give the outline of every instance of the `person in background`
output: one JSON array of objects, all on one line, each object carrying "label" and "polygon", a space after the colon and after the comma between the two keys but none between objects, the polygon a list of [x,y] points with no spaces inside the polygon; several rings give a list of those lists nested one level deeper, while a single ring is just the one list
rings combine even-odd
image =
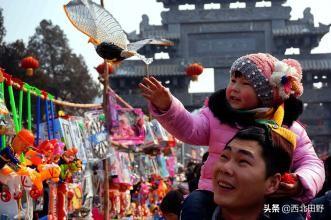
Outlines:
[{"label": "person in background", "polygon": [[172,190],[168,192],[163,199],[160,205],[160,209],[165,220],[177,220],[179,219],[183,201],[184,201],[184,197],[182,193],[177,190]]},{"label": "person in background", "polygon": [[318,206],[322,208],[320,211],[310,212],[311,220],[327,220],[331,219],[331,156],[330,156],[325,159],[324,163],[326,175],[326,180],[321,191],[317,197],[318,198],[313,199],[311,203],[315,208]]},{"label": "person in background", "polygon": [[192,178],[189,180],[188,181],[189,191],[192,192],[197,189],[198,189],[198,185],[201,173],[201,169],[208,157],[208,152],[203,153],[202,162],[200,163],[195,164],[195,165],[192,172]]}]

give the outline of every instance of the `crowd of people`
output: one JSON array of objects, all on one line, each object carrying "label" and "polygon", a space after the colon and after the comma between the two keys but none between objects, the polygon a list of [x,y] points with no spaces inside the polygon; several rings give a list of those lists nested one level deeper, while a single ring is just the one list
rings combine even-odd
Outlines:
[{"label": "crowd of people", "polygon": [[[192,114],[186,110],[180,101],[154,77],[145,77],[139,85],[143,96],[148,100],[151,113],[162,125],[169,132],[182,141],[194,145],[209,146],[207,159],[202,165],[194,167],[195,171],[189,178],[190,192],[186,197],[174,196],[177,192],[170,192],[164,199],[161,205],[161,209],[166,219],[200,220],[207,219],[330,219],[331,195],[328,191],[330,184],[328,171],[326,181],[323,161],[318,158],[313,145],[304,127],[298,120],[303,111],[303,102],[299,99],[303,92],[302,77],[302,68],[298,61],[291,59],[286,59],[281,61],[269,54],[263,53],[255,53],[238,58],[231,67],[228,86],[215,92],[209,97],[208,102],[198,114]],[[173,205],[178,204],[175,209],[169,209],[169,204]],[[167,202],[168,199],[179,203]],[[330,162],[326,161],[325,166]]]}]

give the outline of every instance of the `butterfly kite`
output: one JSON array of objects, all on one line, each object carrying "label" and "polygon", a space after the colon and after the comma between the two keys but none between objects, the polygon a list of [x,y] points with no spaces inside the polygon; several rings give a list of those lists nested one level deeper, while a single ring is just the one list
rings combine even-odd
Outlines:
[{"label": "butterfly kite", "polygon": [[153,60],[152,58],[147,58],[136,51],[143,47],[145,44],[153,44],[167,46],[172,46],[173,42],[163,39],[147,39],[131,43],[129,41],[125,33],[118,22],[112,15],[112,14],[99,5],[90,0],[71,0],[68,4],[64,5],[65,12],[70,21],[77,29],[85,34],[89,37],[89,41],[95,46],[97,54],[101,57],[114,63],[118,63],[123,60],[130,57],[135,56],[144,61],[146,65],[150,64]]}]

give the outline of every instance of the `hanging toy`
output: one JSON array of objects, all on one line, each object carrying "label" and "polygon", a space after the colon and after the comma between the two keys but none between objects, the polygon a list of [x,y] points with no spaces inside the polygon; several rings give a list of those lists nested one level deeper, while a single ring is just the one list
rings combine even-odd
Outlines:
[{"label": "hanging toy", "polygon": [[58,218],[59,220],[64,219],[66,219],[67,214],[66,207],[66,197],[68,190],[66,184],[66,183],[62,182],[64,183],[59,183],[57,189],[57,202],[56,206]]},{"label": "hanging toy", "polygon": [[86,1],[77,1],[71,0],[68,4],[64,5],[64,9],[69,20],[78,30],[90,37],[89,40],[95,47],[97,54],[104,59],[112,61],[114,63],[118,63],[125,59],[133,56],[137,57],[147,64],[150,64],[153,60],[153,58],[147,58],[137,52],[139,49],[148,44],[167,46],[172,46],[174,43],[168,40],[162,39],[145,39],[137,42],[129,43],[126,34],[114,17],[109,12],[99,5],[90,0]]},{"label": "hanging toy", "polygon": [[38,147],[38,151],[44,155],[46,160],[46,163],[50,163],[53,161],[51,161],[53,156],[54,148],[54,146],[50,140],[46,140],[42,142]]},{"label": "hanging toy", "polygon": [[50,220],[57,220],[58,212],[56,205],[57,203],[57,184],[54,182],[50,181],[48,184],[49,188],[49,197],[48,208],[48,212],[47,219]]},{"label": "hanging toy", "polygon": [[37,168],[41,176],[42,181],[46,180],[50,180],[54,182],[58,182],[59,180],[60,173],[61,171],[60,167],[56,164],[42,164],[37,167],[39,168]]},{"label": "hanging toy", "polygon": [[25,129],[22,129],[21,131],[17,133],[12,142],[12,145],[4,148],[0,151],[0,169],[1,169],[6,165],[8,166],[16,172],[22,175],[28,175],[28,174],[24,166],[22,166],[20,162],[16,156],[16,154],[19,155],[24,152],[28,150],[28,147],[33,145],[34,138],[33,134],[29,131]]},{"label": "hanging toy", "polygon": [[34,136],[32,132],[26,129],[23,129],[17,133],[12,142],[12,147],[16,154],[19,155],[22,153],[26,152],[28,149],[30,147],[34,145]]},{"label": "hanging toy", "polygon": [[37,199],[44,194],[43,193],[41,190],[40,190],[35,186],[33,186],[29,193],[29,194],[32,198],[32,199],[36,200]]},{"label": "hanging toy", "polygon": [[51,160],[52,162],[57,164],[58,163],[60,159],[62,154],[63,154],[64,150],[63,151],[65,144],[62,142],[57,140],[57,139],[53,139],[49,141],[53,144],[54,147],[53,152],[53,153],[51,157]]},{"label": "hanging toy", "polygon": [[0,197],[3,202],[9,202],[11,198],[11,195],[8,189],[5,189],[0,192]]},{"label": "hanging toy", "polygon": [[162,200],[166,194],[166,193],[168,189],[168,188],[164,181],[162,180],[160,180],[157,190],[157,194],[159,198],[159,200]]},{"label": "hanging toy", "polygon": [[8,190],[11,196],[12,197],[17,200],[22,197],[22,189],[21,185],[20,176],[16,173],[11,170],[11,171],[12,172],[3,174],[4,173],[0,173],[0,182],[8,187]]},{"label": "hanging toy", "polygon": [[44,158],[43,154],[40,153],[34,150],[30,150],[32,149],[29,150],[25,153],[26,165],[32,165],[37,166],[43,163],[44,162]]},{"label": "hanging toy", "polygon": [[76,156],[78,149],[76,148],[72,148],[70,149],[65,151],[63,154],[59,163],[61,168],[61,179],[68,182],[72,182],[72,179],[73,173],[77,172],[82,169],[82,164],[81,160],[77,159]]}]

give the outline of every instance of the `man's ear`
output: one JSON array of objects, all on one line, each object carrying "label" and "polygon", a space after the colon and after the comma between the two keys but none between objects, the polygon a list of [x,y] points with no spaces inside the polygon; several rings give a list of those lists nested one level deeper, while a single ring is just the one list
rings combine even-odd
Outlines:
[{"label": "man's ear", "polygon": [[265,195],[269,195],[277,191],[279,187],[279,184],[281,180],[281,174],[279,173],[277,173],[272,176],[268,177],[265,184]]}]

